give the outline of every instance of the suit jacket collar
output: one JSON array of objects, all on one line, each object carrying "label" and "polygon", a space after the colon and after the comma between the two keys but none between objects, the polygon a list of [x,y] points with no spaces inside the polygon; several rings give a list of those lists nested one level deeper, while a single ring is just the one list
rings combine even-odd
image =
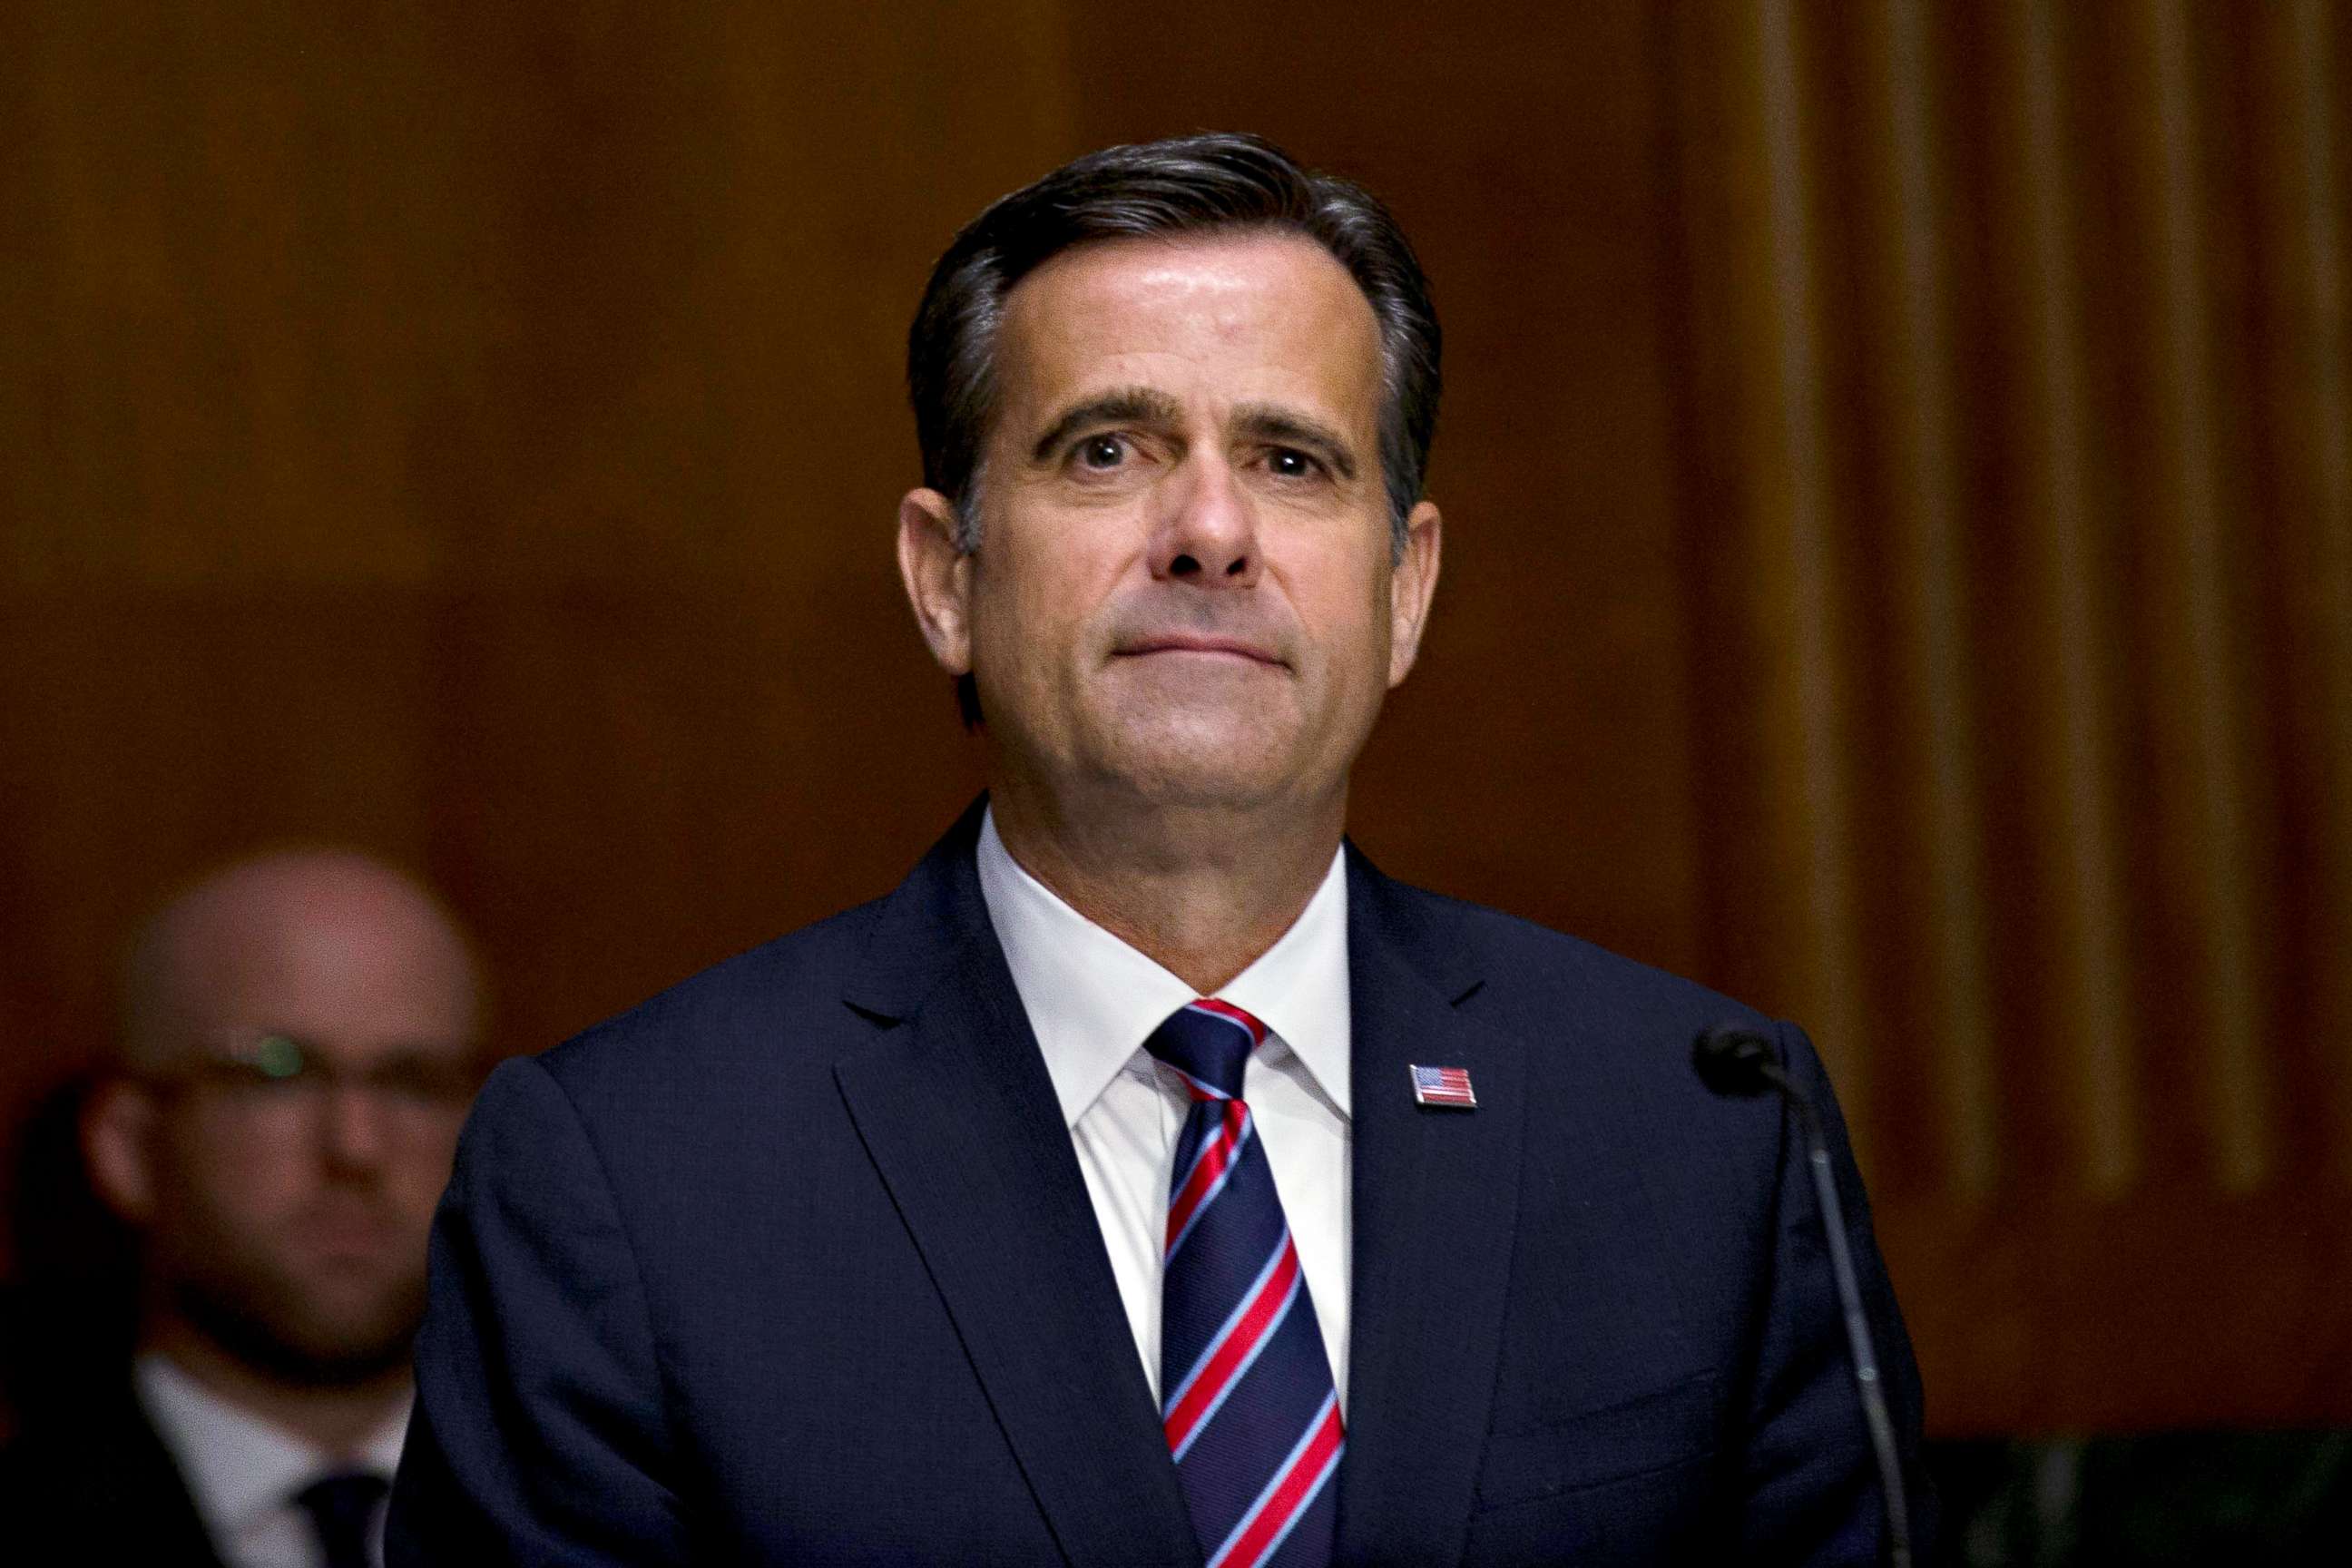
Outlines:
[{"label": "suit jacket collar", "polygon": [[938,1287],[1005,1436],[1066,1559],[1075,1563],[1198,1564],[1200,1554],[1098,1228],[1049,1077],[985,912],[972,858],[981,811],[976,804],[881,909],[845,1000],[887,1027],[835,1064],[835,1079],[856,1124]]},{"label": "suit jacket collar", "polygon": [[[1353,1077],[1354,1080],[1352,1348],[1348,1448],[1339,1471],[1339,1562],[1435,1564],[1456,1561],[1465,1544],[1476,1473],[1489,1419],[1517,1215],[1528,1069],[1522,1042],[1457,1010],[1486,983],[1460,908],[1383,877],[1349,847]],[[1412,1065],[1465,1067],[1479,1101],[1475,1110],[1421,1107],[1411,1091]]]},{"label": "suit jacket collar", "polygon": [[22,1424],[10,1446],[0,1453],[0,1500],[12,1508],[6,1540],[29,1561],[154,1563],[217,1568],[222,1560],[173,1457],[134,1395],[127,1363],[115,1368],[85,1367],[70,1406],[49,1400],[21,1413]]},{"label": "suit jacket collar", "polygon": [[[1200,1555],[1055,1095],[986,914],[972,858],[984,802],[976,802],[878,912],[845,1001],[886,1027],[835,1068],[844,1100],[932,1274],[1038,1503],[1070,1561],[1196,1564]],[[1461,1552],[1491,1399],[1517,1202],[1526,1068],[1519,1042],[1456,1012],[1484,981],[1455,909],[1391,881],[1349,847],[1349,945],[1354,1099],[1352,1322],[1349,1447],[1339,1473],[1339,1562],[1444,1563]],[[1412,1063],[1468,1068],[1481,1103],[1475,1112],[1423,1109],[1409,1093]]]}]

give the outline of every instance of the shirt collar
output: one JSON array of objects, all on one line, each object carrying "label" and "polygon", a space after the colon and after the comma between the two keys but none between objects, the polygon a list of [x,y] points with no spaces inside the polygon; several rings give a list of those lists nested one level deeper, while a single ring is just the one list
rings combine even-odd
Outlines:
[{"label": "shirt collar", "polygon": [[[137,1358],[132,1376],[144,1410],[177,1461],[202,1517],[215,1540],[234,1539],[272,1510],[289,1506],[297,1491],[323,1474],[355,1467],[342,1458],[324,1453],[215,1394],[162,1354],[149,1353]],[[404,1437],[409,1408],[404,1404],[361,1448],[356,1468],[373,1470],[389,1479],[396,1468]]]},{"label": "shirt collar", "polygon": [[[1013,860],[999,836],[991,808],[984,817],[976,853],[983,900],[1040,1047],[1067,1126],[1074,1126],[1161,1022],[1196,995],[1181,979],[1075,910]],[[1343,1118],[1350,1114],[1349,1053],[1350,1022],[1347,945],[1347,890],[1343,853],[1335,851],[1330,868],[1301,915],[1267,952],[1216,994],[1257,1016],[1299,1060]]]}]

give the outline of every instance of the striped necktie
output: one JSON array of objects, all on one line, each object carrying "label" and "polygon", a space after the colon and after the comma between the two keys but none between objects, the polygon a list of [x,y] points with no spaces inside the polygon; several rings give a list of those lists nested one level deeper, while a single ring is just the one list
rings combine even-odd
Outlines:
[{"label": "striped necktie", "polygon": [[1307,1287],[1251,1112],[1242,1098],[1244,1068],[1267,1030],[1255,1017],[1226,1003],[1203,999],[1179,1010],[1150,1037],[1145,1048],[1182,1075],[1192,1102],[1175,1152],[1163,1256],[1161,1390],[1164,1430],[1208,1568],[1323,1568],[1333,1552],[1338,1467],[1345,1443],[1334,1382]]}]

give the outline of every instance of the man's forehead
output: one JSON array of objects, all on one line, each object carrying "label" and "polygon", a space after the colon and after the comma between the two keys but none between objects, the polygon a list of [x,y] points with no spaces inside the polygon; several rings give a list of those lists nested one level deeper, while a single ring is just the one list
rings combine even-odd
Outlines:
[{"label": "man's forehead", "polygon": [[1337,258],[1307,237],[1269,229],[1195,236],[1107,240],[1076,247],[1055,257],[1022,280],[1009,295],[998,354],[1007,394],[1033,420],[1054,416],[1043,405],[1118,385],[1152,384],[1165,377],[1247,400],[1251,379],[1352,402],[1375,391],[1380,379],[1378,324],[1370,302]]},{"label": "man's forehead", "polygon": [[427,893],[389,869],[352,857],[308,856],[254,861],[203,883],[159,916],[134,957],[129,1001],[133,1034],[163,1034],[137,1043],[145,1054],[173,1043],[181,1032],[242,1025],[287,1028],[330,1037],[408,1037],[422,1044],[469,1036],[478,1003],[472,955],[463,937]]},{"label": "man's forehead", "polygon": [[1152,288],[1192,288],[1204,279],[1237,288],[1250,287],[1264,269],[1272,267],[1321,275],[1353,289],[1355,281],[1336,256],[1310,235],[1275,226],[1239,226],[1232,228],[1090,239],[1067,247],[1030,270],[1013,289],[1015,297],[1034,284],[1048,286],[1076,274],[1116,275]]}]

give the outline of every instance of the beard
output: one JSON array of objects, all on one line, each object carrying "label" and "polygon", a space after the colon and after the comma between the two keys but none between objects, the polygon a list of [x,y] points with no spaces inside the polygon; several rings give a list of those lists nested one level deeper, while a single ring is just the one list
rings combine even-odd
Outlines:
[{"label": "beard", "polygon": [[376,1381],[408,1366],[425,1303],[420,1244],[416,1268],[392,1271],[365,1290],[345,1290],[341,1300],[296,1277],[276,1261],[222,1236],[213,1245],[173,1249],[176,1256],[150,1261],[163,1266],[158,1284],[171,1309],[194,1331],[254,1372],[288,1386],[320,1389],[353,1387]]},{"label": "beard", "polygon": [[171,1289],[172,1306],[190,1327],[270,1381],[309,1389],[345,1389],[373,1383],[404,1368],[416,1347],[416,1326],[424,1302],[419,1292],[415,1311],[391,1311],[357,1323],[317,1323],[308,1315],[277,1310],[196,1279],[183,1279]]}]

